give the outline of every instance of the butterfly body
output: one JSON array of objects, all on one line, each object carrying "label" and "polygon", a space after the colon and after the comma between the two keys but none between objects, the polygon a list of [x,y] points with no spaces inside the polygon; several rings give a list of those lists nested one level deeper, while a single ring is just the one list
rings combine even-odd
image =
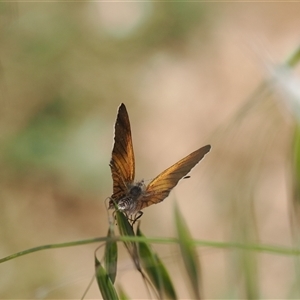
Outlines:
[{"label": "butterfly body", "polygon": [[141,216],[141,210],[153,204],[157,204],[165,199],[177,184],[179,180],[185,177],[190,171],[210,150],[211,146],[207,145],[198,149],[182,159],[161,173],[156,177],[146,186],[143,180],[134,183],[135,169],[135,164],[134,155],[129,118],[125,105],[122,103],[119,108],[115,126],[115,132],[114,143],[110,165],[113,181],[113,193],[110,198],[109,205],[110,210],[114,208],[125,213],[127,215]]},{"label": "butterfly body", "polygon": [[129,186],[126,194],[118,199],[115,200],[113,195],[110,197],[109,208],[113,208],[116,203],[116,205],[118,210],[127,213],[128,215],[135,214],[137,210],[137,205],[145,192],[146,187],[143,180],[138,182],[137,182]]}]

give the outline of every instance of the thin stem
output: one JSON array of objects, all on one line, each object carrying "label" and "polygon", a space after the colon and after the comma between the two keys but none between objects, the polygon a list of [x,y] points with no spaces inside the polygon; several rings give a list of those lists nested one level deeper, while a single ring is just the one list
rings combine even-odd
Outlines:
[{"label": "thin stem", "polygon": [[15,258],[32,253],[48,249],[63,248],[74,246],[78,246],[81,245],[94,243],[99,242],[105,241],[108,239],[105,237],[97,237],[99,238],[95,238],[84,240],[76,241],[63,243],[53,244],[44,245],[28,249],[21,251],[0,259],[0,263],[2,263]]},{"label": "thin stem", "polygon": [[[144,242],[149,243],[164,244],[179,243],[179,240],[176,238],[149,238],[133,236],[120,236],[112,238],[106,237],[100,237],[83,240],[64,243],[43,245],[18,252],[8,256],[0,259],[0,263],[2,263],[21,256],[40,251],[48,249],[63,248],[74,246],[78,246],[88,244],[99,242],[118,241]],[[236,249],[252,251],[263,252],[267,252],[272,254],[283,255],[300,255],[300,250],[298,249],[277,246],[257,244],[246,244],[230,242],[202,241],[204,240],[191,240],[191,243],[193,243],[197,246],[206,247],[218,248],[223,249]]]}]

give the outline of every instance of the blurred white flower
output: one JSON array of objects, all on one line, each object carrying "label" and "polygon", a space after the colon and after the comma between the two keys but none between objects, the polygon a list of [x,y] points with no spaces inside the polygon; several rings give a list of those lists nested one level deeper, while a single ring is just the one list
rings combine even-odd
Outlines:
[{"label": "blurred white flower", "polygon": [[110,35],[116,37],[122,38],[127,36],[131,34],[141,26],[148,18],[152,11],[152,2],[100,2],[95,3],[91,3],[90,6],[93,19],[99,24],[100,23],[102,29],[103,29]]},{"label": "blurred white flower", "polygon": [[280,95],[280,99],[290,113],[296,118],[299,123],[300,121],[300,80],[299,75],[295,74],[294,70],[286,66],[275,67],[269,69],[271,76],[271,84],[274,84],[274,86]]}]

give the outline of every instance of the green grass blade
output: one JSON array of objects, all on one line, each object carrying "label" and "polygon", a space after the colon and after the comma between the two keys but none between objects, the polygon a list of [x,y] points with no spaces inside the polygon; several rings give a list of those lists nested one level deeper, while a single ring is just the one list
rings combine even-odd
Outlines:
[{"label": "green grass blade", "polygon": [[296,241],[296,243],[299,247],[300,233],[300,127],[298,124],[295,128],[295,130],[293,139],[293,158],[292,162],[293,172],[293,194],[292,209],[292,213],[294,229],[294,233]]},{"label": "green grass blade", "polygon": [[[141,242],[139,245],[139,252],[142,265],[148,276],[151,281],[159,293],[162,299],[163,294],[167,296],[168,298],[173,299],[177,299],[176,293],[169,275],[164,265],[157,255],[158,254],[154,253],[147,243]],[[145,237],[144,236],[139,228],[138,228],[137,232],[137,236]]]},{"label": "green grass blade", "polygon": [[95,255],[95,263],[96,277],[99,288],[103,299],[108,300],[115,300],[119,299],[117,293],[113,284],[110,278],[105,270],[102,266],[100,262]]},{"label": "green grass blade", "polygon": [[[117,272],[117,265],[118,253],[117,242],[115,241],[108,241],[106,244],[104,256],[105,269],[113,284],[115,280]],[[113,238],[114,236],[114,232],[112,227],[110,225],[107,236]]]},{"label": "green grass blade", "polygon": [[[122,212],[116,211],[116,216],[117,222],[121,236],[135,236],[135,234],[132,226],[129,222],[127,218]],[[137,246],[136,242],[124,241],[124,244],[133,260],[137,270],[141,271],[141,269],[138,254]]]},{"label": "green grass blade", "polygon": [[175,217],[177,233],[179,240],[179,242],[182,258],[193,289],[193,291],[197,299],[201,299],[199,288],[200,283],[199,272],[200,269],[194,245],[193,245],[191,236],[187,227],[179,211],[177,205],[175,208]]}]

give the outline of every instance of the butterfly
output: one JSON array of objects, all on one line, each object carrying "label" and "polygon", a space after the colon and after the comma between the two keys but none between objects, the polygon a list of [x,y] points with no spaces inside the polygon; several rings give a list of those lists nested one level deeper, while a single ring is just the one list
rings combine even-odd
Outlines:
[{"label": "butterfly", "polygon": [[141,210],[153,204],[163,201],[182,178],[189,178],[187,175],[190,171],[210,150],[211,146],[207,145],[193,152],[162,172],[156,177],[146,186],[143,180],[139,181],[135,181],[135,162],[129,117],[125,105],[122,103],[119,107],[115,125],[115,130],[114,143],[110,165],[113,182],[113,193],[109,201],[109,209],[115,209],[124,213],[128,216],[134,216],[132,220],[136,221],[143,214]]}]

